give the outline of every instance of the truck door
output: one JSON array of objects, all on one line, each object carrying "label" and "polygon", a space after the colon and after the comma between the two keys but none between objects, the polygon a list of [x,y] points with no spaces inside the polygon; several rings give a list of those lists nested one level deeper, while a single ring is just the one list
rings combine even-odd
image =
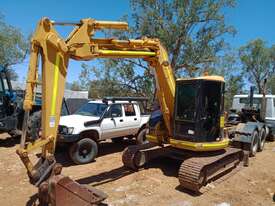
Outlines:
[{"label": "truck door", "polygon": [[120,137],[125,135],[124,133],[125,121],[123,117],[122,107],[121,104],[112,104],[106,114],[101,124],[102,138],[103,139],[111,138],[116,137]]},{"label": "truck door", "polygon": [[135,104],[129,103],[125,103],[121,105],[123,105],[123,108],[125,116],[124,118],[127,123],[124,128],[125,130],[126,135],[132,135],[137,133],[139,129],[140,123],[140,112],[137,105]]}]

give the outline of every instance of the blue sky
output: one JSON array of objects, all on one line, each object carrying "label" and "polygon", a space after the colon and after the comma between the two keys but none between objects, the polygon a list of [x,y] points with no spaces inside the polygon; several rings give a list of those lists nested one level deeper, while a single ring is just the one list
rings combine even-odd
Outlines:
[{"label": "blue sky", "polygon": [[[99,0],[86,0],[71,1],[61,0],[57,1],[51,0],[44,1],[30,0],[11,0],[7,1],[0,0],[0,12],[5,16],[5,20],[10,24],[19,28],[26,36],[34,30],[37,22],[41,17],[46,16],[53,20],[60,21],[77,21],[83,18],[91,17],[100,20],[117,20],[122,16],[130,13],[130,4],[128,0]],[[226,39],[234,48],[237,48],[251,40],[259,37],[267,41],[269,45],[275,44],[275,0],[238,0],[235,8],[231,9],[225,9],[225,19],[227,23],[234,26],[237,30],[235,37],[231,37],[227,36]],[[77,79],[81,68],[79,62],[74,61],[70,61],[67,81],[70,82]],[[28,58],[21,64],[17,65],[14,67],[16,71],[20,76],[20,80],[24,80],[27,72],[28,62]],[[58,30],[64,35],[68,33],[72,28],[68,27],[67,29]],[[90,65],[97,65],[97,62],[89,62]]]}]

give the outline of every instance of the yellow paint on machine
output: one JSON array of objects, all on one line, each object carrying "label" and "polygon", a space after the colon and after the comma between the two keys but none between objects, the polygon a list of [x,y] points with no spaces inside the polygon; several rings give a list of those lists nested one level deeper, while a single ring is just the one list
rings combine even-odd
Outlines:
[{"label": "yellow paint on machine", "polygon": [[224,116],[221,116],[220,119],[220,128],[224,128]]},{"label": "yellow paint on machine", "polygon": [[98,50],[99,53],[104,55],[111,56],[127,56],[129,57],[134,56],[132,57],[141,56],[156,56],[156,52],[144,51],[125,51],[109,50]]},{"label": "yellow paint on machine", "polygon": [[182,149],[185,149],[193,151],[215,151],[221,149],[227,148],[229,144],[229,139],[226,138],[220,141],[210,142],[201,142],[199,143],[186,141],[173,139],[171,137],[170,142],[170,144],[174,147]]},{"label": "yellow paint on machine", "polygon": [[56,106],[57,93],[58,87],[59,72],[59,68],[60,60],[61,59],[60,55],[57,54],[55,63],[54,68],[54,78],[53,93],[51,105],[51,116],[55,116]]},{"label": "yellow paint on machine", "polygon": [[146,138],[149,142],[158,143],[158,140],[156,136],[150,135],[146,135]]},{"label": "yellow paint on machine", "polygon": [[[170,143],[173,147],[181,149],[185,149],[193,151],[215,151],[220,149],[224,149],[228,147],[229,143],[229,139],[226,138],[220,141],[210,142],[202,142],[196,143],[198,142],[194,142],[179,140],[171,138],[170,141]],[[150,142],[154,143],[158,143],[158,139],[156,136],[152,135],[148,134],[150,135],[146,135],[146,139]]]}]

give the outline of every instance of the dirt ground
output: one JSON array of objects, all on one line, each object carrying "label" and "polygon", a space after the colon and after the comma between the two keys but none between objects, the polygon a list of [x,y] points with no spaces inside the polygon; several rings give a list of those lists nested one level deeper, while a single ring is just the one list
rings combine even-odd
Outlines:
[{"label": "dirt ground", "polygon": [[[63,174],[68,175],[72,178],[80,183],[88,184],[102,190],[108,194],[108,199],[104,202],[110,206],[156,205],[161,206],[167,205],[176,206],[194,206],[198,205],[207,206],[241,206],[246,205],[253,206],[260,205],[264,206],[275,205],[272,199],[275,191],[275,142],[271,143],[267,143],[264,151],[257,154],[257,157],[250,159],[250,164],[248,168],[243,168],[238,172],[224,181],[218,184],[210,183],[208,191],[200,195],[195,195],[182,190],[178,187],[177,172],[180,165],[179,161],[163,158],[157,159],[148,164],[146,168],[134,173],[128,171],[124,169],[121,161],[121,156],[123,149],[129,142],[122,145],[107,142],[100,145],[100,153],[95,162],[84,165],[74,165],[68,158],[64,149],[58,149],[56,156],[57,160],[64,165]],[[17,139],[6,138],[2,135],[0,142],[0,205],[7,206],[30,206],[34,202],[37,189],[29,183],[24,167],[15,153],[19,140]]]}]

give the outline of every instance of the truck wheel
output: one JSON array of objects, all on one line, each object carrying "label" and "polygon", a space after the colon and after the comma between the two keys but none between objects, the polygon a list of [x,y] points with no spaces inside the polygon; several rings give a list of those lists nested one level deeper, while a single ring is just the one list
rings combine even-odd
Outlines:
[{"label": "truck wheel", "polygon": [[122,143],[124,139],[124,137],[115,137],[117,138],[112,138],[112,142],[115,143]]},{"label": "truck wheel", "polygon": [[275,141],[275,135],[271,133],[272,134],[268,134],[267,136],[267,140],[273,142]]},{"label": "truck wheel", "polygon": [[136,138],[136,140],[137,144],[142,145],[140,144],[145,144],[149,142],[146,138],[146,134],[148,133],[148,129],[146,128],[145,128],[140,131],[139,132]]},{"label": "truck wheel", "polygon": [[98,147],[96,142],[93,140],[89,138],[86,138],[82,139],[72,145],[69,150],[69,155],[72,161],[76,164],[85,164],[90,162],[94,160],[97,155],[98,151]]},{"label": "truck wheel", "polygon": [[33,141],[39,138],[41,129],[41,111],[37,111],[37,112],[32,113],[29,118],[27,124],[27,135],[29,139]]},{"label": "truck wheel", "polygon": [[263,151],[266,139],[266,132],[265,128],[263,128],[260,130],[259,137],[258,150],[259,152]]},{"label": "truck wheel", "polygon": [[250,149],[249,153],[250,152],[249,156],[252,157],[254,157],[256,155],[258,148],[259,139],[259,135],[257,131],[255,129],[252,134],[252,139],[250,145]]}]

